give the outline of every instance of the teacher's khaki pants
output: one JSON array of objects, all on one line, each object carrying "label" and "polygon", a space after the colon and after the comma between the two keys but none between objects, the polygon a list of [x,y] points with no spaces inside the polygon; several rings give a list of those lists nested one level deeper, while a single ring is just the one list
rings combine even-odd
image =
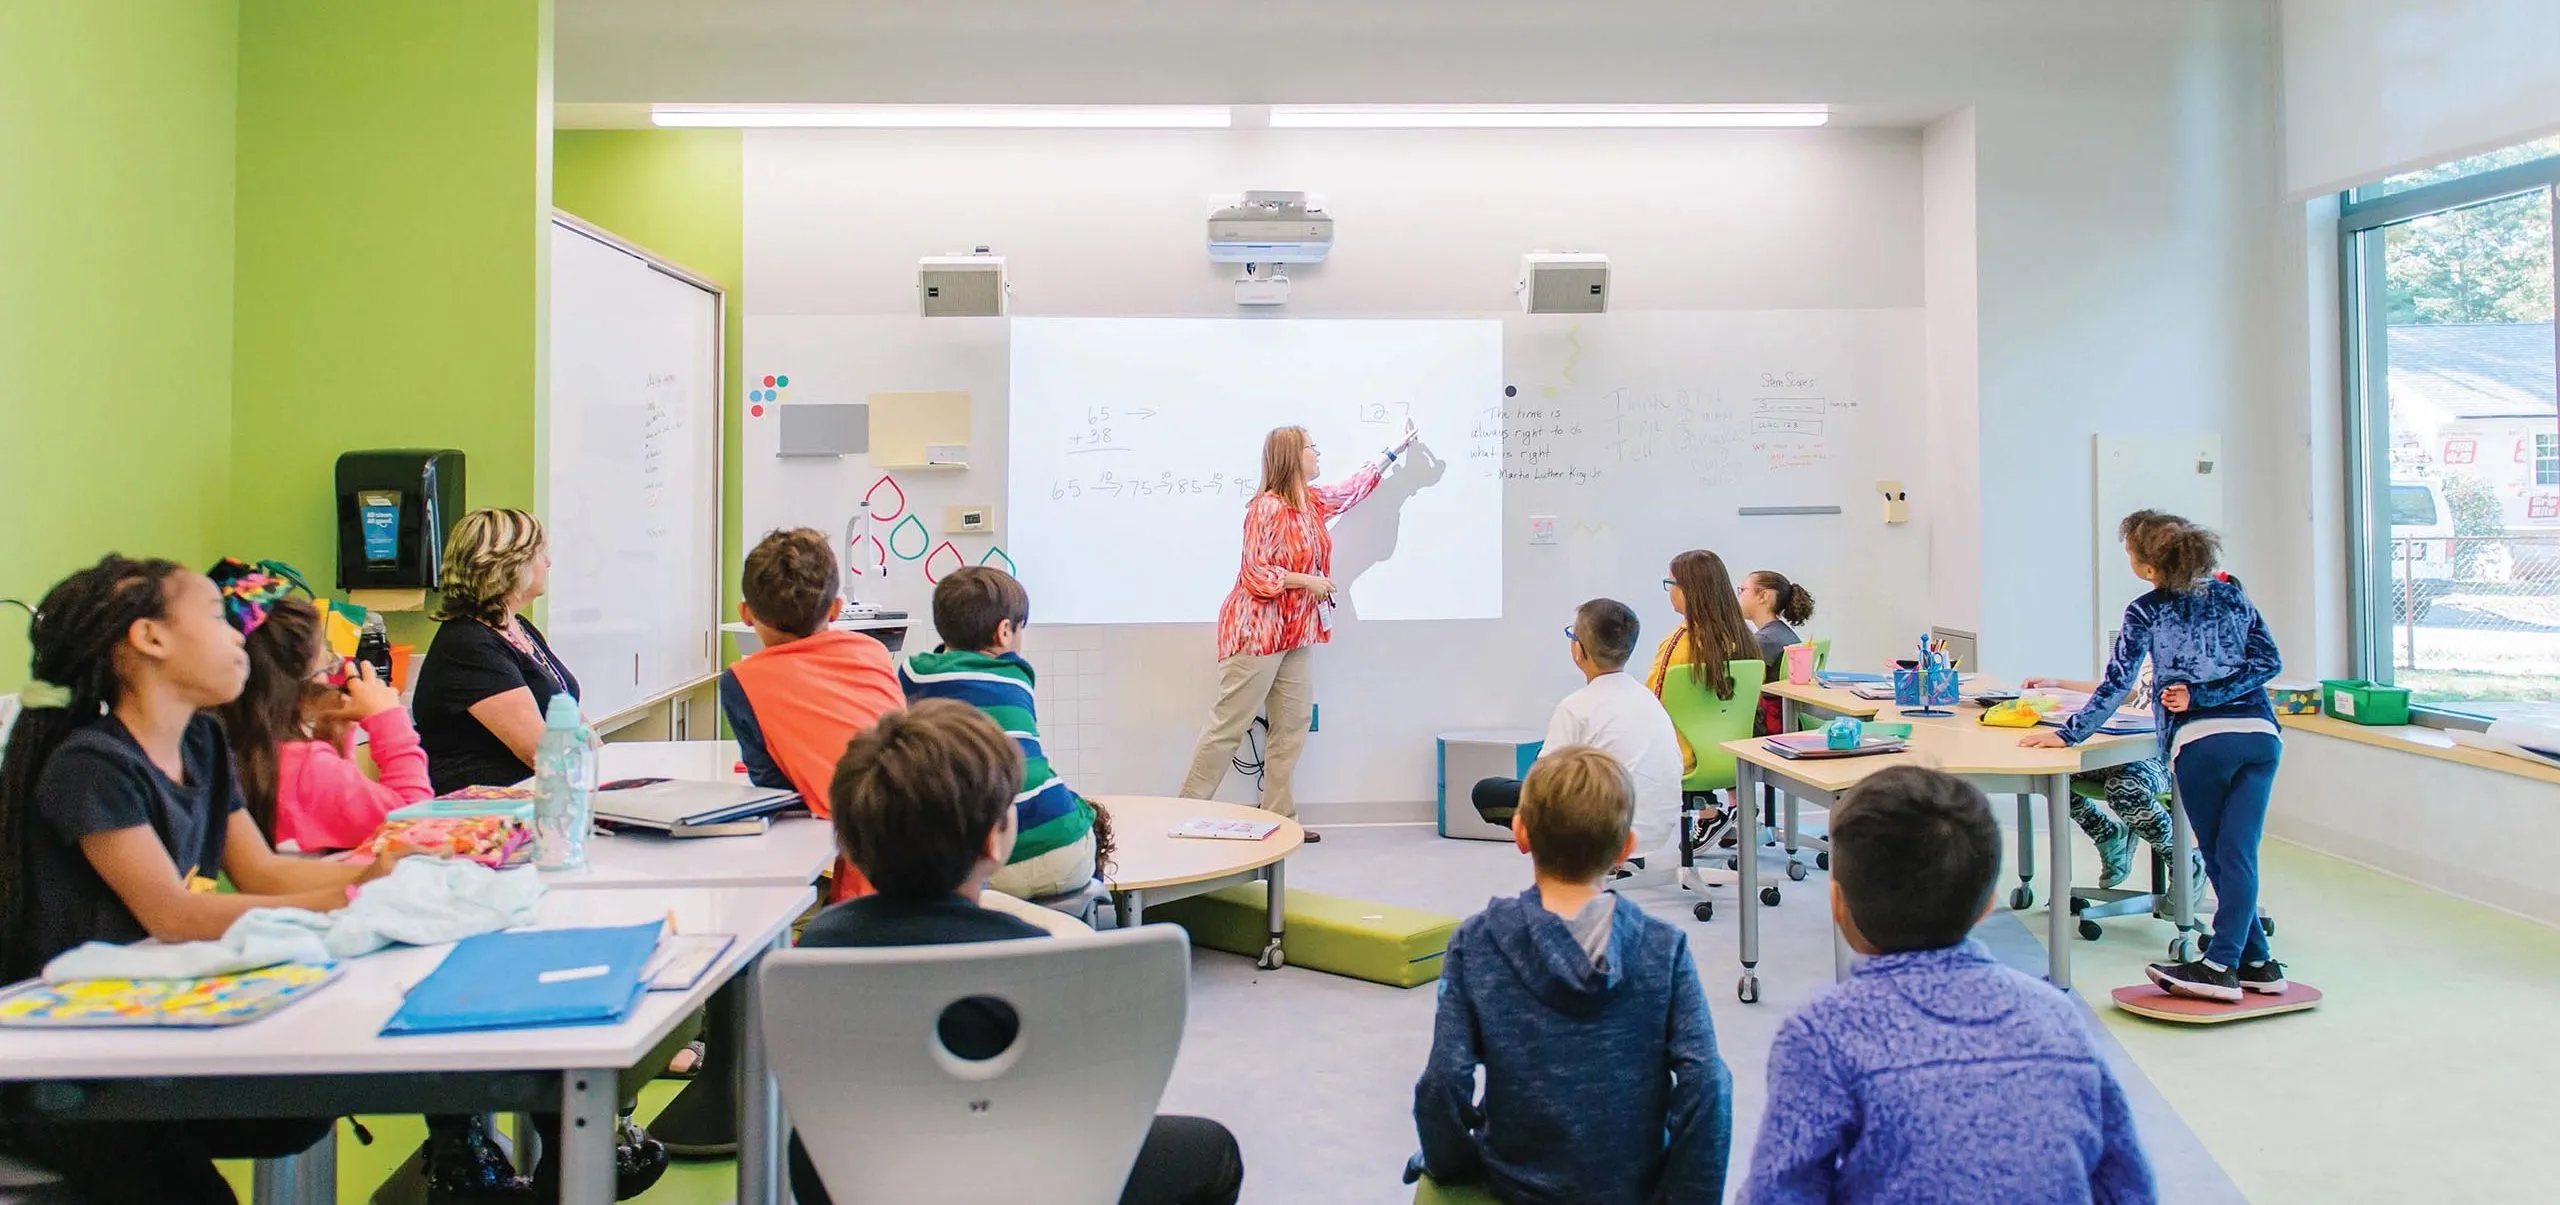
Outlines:
[{"label": "teacher's khaki pants", "polygon": [[1303,647],[1276,654],[1238,654],[1220,660],[1220,692],[1180,792],[1186,798],[1211,799],[1227,774],[1235,751],[1258,710],[1267,718],[1269,730],[1264,756],[1260,807],[1277,815],[1295,818],[1292,775],[1313,715],[1311,649]]}]

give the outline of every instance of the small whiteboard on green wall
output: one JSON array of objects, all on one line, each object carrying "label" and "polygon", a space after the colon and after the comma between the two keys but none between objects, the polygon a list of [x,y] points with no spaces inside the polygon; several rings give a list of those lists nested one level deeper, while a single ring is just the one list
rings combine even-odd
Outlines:
[{"label": "small whiteboard on green wall", "polygon": [[552,536],[548,641],[582,686],[582,711],[599,722],[688,689],[716,674],[721,573],[722,292],[715,285],[566,215],[556,215],[551,231],[551,283],[545,517]]}]

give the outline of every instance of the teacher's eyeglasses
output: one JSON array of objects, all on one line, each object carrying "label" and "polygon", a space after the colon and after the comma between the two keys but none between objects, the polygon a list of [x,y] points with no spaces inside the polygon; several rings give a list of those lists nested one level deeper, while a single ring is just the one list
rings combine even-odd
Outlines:
[{"label": "teacher's eyeglasses", "polygon": [[1666,578],[1661,580],[1663,589],[1667,593],[1675,587],[1675,581],[1670,578]]}]

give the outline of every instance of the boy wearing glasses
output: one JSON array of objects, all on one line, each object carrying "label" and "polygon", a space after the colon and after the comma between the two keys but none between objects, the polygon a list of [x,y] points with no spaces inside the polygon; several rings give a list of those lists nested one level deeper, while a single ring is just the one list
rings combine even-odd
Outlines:
[{"label": "boy wearing glasses", "polygon": [[[1585,685],[1560,701],[1552,715],[1541,753],[1584,744],[1604,751],[1626,769],[1634,785],[1633,829],[1637,856],[1671,846],[1677,827],[1682,759],[1677,731],[1655,695],[1623,669],[1639,643],[1640,625],[1636,614],[1622,602],[1603,598],[1581,604],[1574,624],[1564,630],[1573,664],[1585,675]],[[1476,783],[1471,794],[1475,809],[1490,823],[1508,826],[1517,809],[1520,786],[1518,779],[1490,778]]]}]

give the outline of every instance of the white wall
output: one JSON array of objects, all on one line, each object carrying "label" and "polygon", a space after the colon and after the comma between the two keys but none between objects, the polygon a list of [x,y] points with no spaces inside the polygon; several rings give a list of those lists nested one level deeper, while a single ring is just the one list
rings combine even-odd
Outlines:
[{"label": "white wall", "polygon": [[2560,4],[2547,0],[2281,0],[2282,54],[2285,107],[2285,182],[2290,195],[2305,198],[2560,131]]},{"label": "white wall", "polygon": [[748,314],[913,314],[915,258],[985,245],[1008,255],[1014,312],[1047,315],[1233,314],[1234,265],[1211,265],[1202,249],[1209,196],[1252,188],[1300,189],[1324,195],[1336,222],[1336,252],[1327,264],[1290,266],[1296,287],[1285,313],[1304,316],[1470,313],[1513,309],[1519,253],[1534,249],[1586,249],[1613,253],[1612,305],[1624,309],[1888,308],[1920,304],[1918,140],[1909,130],[1807,131],[1322,131],[750,132],[746,171]]},{"label": "white wall", "polygon": [[1927,469],[1909,484],[1924,490],[1913,510],[1928,531],[1932,622],[1979,633],[1982,614],[1979,263],[1977,216],[1977,131],[1974,111],[1967,109],[1929,124],[1922,137],[1922,218],[1927,350],[1930,376],[1926,422]]},{"label": "white wall", "polygon": [[2266,829],[2271,834],[2554,925],[2560,925],[2560,894],[2550,874],[2548,853],[2560,839],[2560,813],[2552,807],[2560,789],[2542,781],[2291,729]]}]

